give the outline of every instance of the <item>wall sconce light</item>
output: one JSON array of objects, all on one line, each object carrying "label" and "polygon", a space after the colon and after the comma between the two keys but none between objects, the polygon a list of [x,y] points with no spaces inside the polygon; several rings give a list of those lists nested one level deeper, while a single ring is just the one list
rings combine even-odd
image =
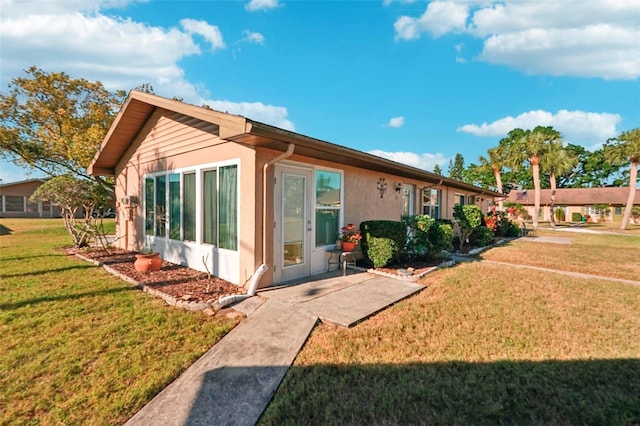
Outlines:
[{"label": "wall sconce light", "polygon": [[395,188],[395,191],[398,193],[400,193],[402,189],[402,182],[398,182]]},{"label": "wall sconce light", "polygon": [[385,193],[387,189],[387,185],[388,185],[384,177],[382,177],[378,179],[377,184],[377,189],[380,193],[380,198],[383,198],[384,194]]}]

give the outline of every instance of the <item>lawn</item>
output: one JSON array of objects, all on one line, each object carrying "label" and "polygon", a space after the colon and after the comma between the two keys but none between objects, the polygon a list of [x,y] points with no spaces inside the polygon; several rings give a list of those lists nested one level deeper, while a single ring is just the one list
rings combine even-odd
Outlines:
[{"label": "lawn", "polygon": [[207,318],[200,313],[188,312],[171,307],[88,263],[67,255],[60,248],[72,242],[59,219],[0,219],[0,363],[3,371],[0,377],[0,424],[121,424],[125,421],[198,358],[235,325],[236,320]]},{"label": "lawn", "polygon": [[551,268],[567,271],[584,273],[640,281],[640,236],[593,234],[540,230],[536,235],[565,238],[571,240],[571,245],[561,244],[538,243],[529,238],[518,239],[484,252],[479,256],[483,259]]},{"label": "lawn", "polygon": [[[640,424],[640,287],[608,281],[581,279],[555,274],[474,262],[461,264],[425,277],[427,289],[399,303],[351,329],[345,329],[324,325],[316,327],[261,419],[264,424]],[[586,268],[599,257],[609,259],[611,266],[599,272],[606,274],[628,263],[638,264],[639,238],[613,236],[576,237],[573,251],[564,246],[545,259],[535,259],[541,266],[552,267],[569,263],[577,268]],[[538,257],[547,249],[556,250],[550,244],[514,243],[494,250],[506,259],[519,259],[523,253]],[[622,276],[638,280],[637,266],[630,266]]]}]

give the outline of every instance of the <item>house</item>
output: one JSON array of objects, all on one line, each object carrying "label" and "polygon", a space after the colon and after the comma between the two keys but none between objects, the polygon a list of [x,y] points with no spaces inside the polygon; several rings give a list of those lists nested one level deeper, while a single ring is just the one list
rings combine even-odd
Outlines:
[{"label": "house", "polygon": [[31,195],[36,191],[38,187],[47,181],[47,179],[30,179],[21,181],[3,184],[0,184],[0,217],[13,218],[44,218],[59,217],[61,212],[59,207],[53,205],[48,201],[32,202],[30,199]]},{"label": "house", "polygon": [[[597,188],[560,188],[556,190],[555,203],[555,210],[561,211],[555,215],[560,220],[572,221],[575,212],[585,217],[589,216],[592,221],[612,221],[613,216],[623,215],[629,192],[629,187],[599,187]],[[519,204],[526,208],[531,217],[534,212],[534,189],[527,190],[515,190],[510,192],[506,201],[515,204]],[[550,220],[551,189],[541,189],[541,195],[539,220],[546,221]],[[636,189],[634,205],[640,205],[640,189]]]},{"label": "house", "polygon": [[260,280],[261,287],[327,271],[329,250],[334,248],[340,227],[347,223],[358,224],[364,220],[381,219],[399,220],[403,214],[427,213],[435,217],[450,218],[455,203],[475,203],[485,210],[499,194],[383,158],[237,116],[132,90],[88,169],[90,174],[115,177],[116,184],[118,245],[123,249],[138,250],[147,247],[159,252],[165,260],[211,273],[239,285],[245,285],[262,264],[269,267]]}]

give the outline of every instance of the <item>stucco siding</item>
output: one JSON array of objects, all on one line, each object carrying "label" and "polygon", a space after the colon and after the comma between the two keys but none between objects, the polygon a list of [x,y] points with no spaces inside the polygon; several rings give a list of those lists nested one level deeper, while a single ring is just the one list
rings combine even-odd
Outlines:
[{"label": "stucco siding", "polygon": [[[253,148],[221,140],[217,135],[217,126],[184,117],[178,114],[155,113],[116,167],[116,196],[119,203],[117,224],[118,246],[130,250],[140,250],[146,246],[151,246],[162,254],[164,259],[176,263],[188,264],[192,268],[205,271],[208,267],[211,272],[237,284],[242,284],[251,277],[255,269],[255,228],[252,224],[255,218],[255,152]],[[217,167],[221,164],[238,164],[238,228],[239,242],[237,252],[219,249],[214,246],[159,237],[145,236],[144,207],[144,178],[163,172],[183,173],[192,171],[201,174],[204,169]],[[123,206],[121,199],[134,196],[137,203],[134,208]]]}]

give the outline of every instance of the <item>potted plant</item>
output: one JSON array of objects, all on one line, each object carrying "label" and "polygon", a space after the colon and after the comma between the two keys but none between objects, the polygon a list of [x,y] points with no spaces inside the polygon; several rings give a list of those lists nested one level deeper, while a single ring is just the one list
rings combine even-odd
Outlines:
[{"label": "potted plant", "polygon": [[349,224],[341,228],[341,234],[339,238],[342,246],[342,250],[346,252],[353,251],[358,242],[362,239],[360,231],[354,224]]},{"label": "potted plant", "polygon": [[162,260],[160,257],[158,252],[155,252],[148,248],[145,248],[139,253],[135,255],[136,259],[134,266],[136,270],[140,272],[144,272],[157,271],[161,269],[162,264]]}]

